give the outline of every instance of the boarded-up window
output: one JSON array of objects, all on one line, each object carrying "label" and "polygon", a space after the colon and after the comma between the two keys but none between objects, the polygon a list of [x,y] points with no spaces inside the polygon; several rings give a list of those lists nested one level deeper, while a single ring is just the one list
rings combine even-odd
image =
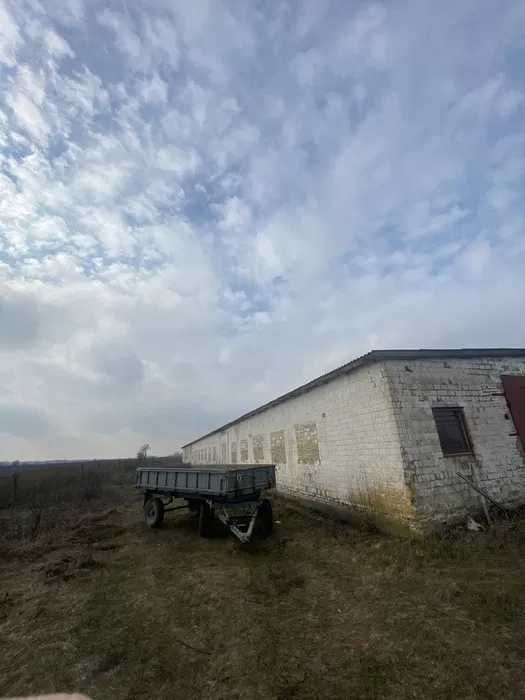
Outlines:
[{"label": "boarded-up window", "polygon": [[226,443],[223,443],[221,446],[221,460],[223,464],[227,462],[227,447]]},{"label": "boarded-up window", "polygon": [[248,440],[244,439],[240,441],[240,461],[244,463],[248,462]]},{"label": "boarded-up window", "polygon": [[521,375],[503,375],[502,380],[505,396],[507,400],[518,435],[520,438],[523,446],[525,449],[525,376]]},{"label": "boarded-up window", "polygon": [[217,463],[217,448],[215,445],[212,450],[212,458],[214,463]]},{"label": "boarded-up window", "polygon": [[231,447],[231,461],[232,465],[237,463],[237,444],[234,442],[232,442]]},{"label": "boarded-up window", "polygon": [[459,407],[439,407],[432,409],[441,446],[444,455],[468,454],[473,452],[472,446],[466,424],[463,408]]},{"label": "boarded-up window", "polygon": [[281,431],[276,431],[271,433],[270,438],[271,462],[274,464],[282,464],[286,463],[285,433],[282,429]]},{"label": "boarded-up window", "polygon": [[264,435],[257,435],[252,438],[253,446],[253,457],[255,463],[264,463]]},{"label": "boarded-up window", "polygon": [[309,422],[295,425],[295,432],[297,447],[297,459],[299,464],[318,464],[320,460],[317,426],[315,422]]}]

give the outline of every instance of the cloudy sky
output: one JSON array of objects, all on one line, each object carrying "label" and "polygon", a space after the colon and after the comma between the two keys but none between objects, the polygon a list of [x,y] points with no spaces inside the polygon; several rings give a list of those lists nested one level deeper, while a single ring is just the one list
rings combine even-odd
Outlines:
[{"label": "cloudy sky", "polygon": [[133,455],[145,440],[156,454],[171,453],[185,441],[372,348],[525,346],[525,252],[523,187],[525,172],[525,3],[472,0],[457,2],[283,2],[199,0],[0,0],[0,459]]}]

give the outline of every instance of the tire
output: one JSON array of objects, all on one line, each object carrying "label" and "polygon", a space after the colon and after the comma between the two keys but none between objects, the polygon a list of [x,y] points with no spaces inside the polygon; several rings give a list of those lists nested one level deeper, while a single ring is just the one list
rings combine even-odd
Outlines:
[{"label": "tire", "polygon": [[164,517],[164,505],[160,498],[152,497],[145,502],[144,509],[144,515],[145,523],[151,528],[157,528],[162,524]]},{"label": "tire", "polygon": [[270,537],[273,531],[273,511],[271,501],[268,499],[263,499],[258,509],[255,527],[255,533],[257,537],[264,539]]},{"label": "tire", "polygon": [[209,538],[213,536],[214,524],[214,517],[213,512],[209,505],[205,502],[202,502],[200,509],[199,516],[199,532],[200,536],[205,538]]},{"label": "tire", "polygon": [[187,499],[187,502],[188,508],[191,513],[191,514],[195,515],[200,513],[200,509],[201,503],[199,500],[195,499]]}]

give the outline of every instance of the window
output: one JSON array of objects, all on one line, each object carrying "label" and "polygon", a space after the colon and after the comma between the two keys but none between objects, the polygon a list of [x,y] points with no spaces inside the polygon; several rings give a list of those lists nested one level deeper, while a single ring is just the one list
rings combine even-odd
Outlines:
[{"label": "window", "polygon": [[244,439],[240,441],[240,461],[244,463],[248,462],[249,455],[248,440]]},{"label": "window", "polygon": [[273,464],[285,464],[287,460],[286,459],[285,432],[283,430],[271,432],[271,441],[270,445],[271,453],[271,460]]},{"label": "window", "polygon": [[264,463],[264,434],[260,434],[253,436],[253,454],[255,463]]},{"label": "window", "polygon": [[465,420],[463,408],[459,407],[440,407],[432,409],[442,450],[445,456],[464,454],[472,454],[473,450]]},{"label": "window", "polygon": [[295,430],[297,446],[297,460],[299,464],[306,464],[310,465],[319,464],[320,460],[317,426],[315,422],[306,423],[295,425]]}]

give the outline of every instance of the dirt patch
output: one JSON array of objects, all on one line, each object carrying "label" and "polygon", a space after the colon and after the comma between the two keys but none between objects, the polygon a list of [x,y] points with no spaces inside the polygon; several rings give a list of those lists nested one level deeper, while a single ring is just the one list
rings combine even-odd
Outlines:
[{"label": "dirt patch", "polygon": [[134,499],[124,506],[62,517],[62,527],[42,531],[36,540],[4,541],[0,553],[0,675],[4,695],[78,690],[95,698],[316,698],[482,698],[525,697],[525,632],[521,616],[525,606],[525,521],[501,522],[485,534],[454,531],[445,539],[395,540],[277,502],[275,536],[247,547],[230,538],[207,540],[198,537],[196,520],[184,513],[173,514],[159,531],[145,529],[141,521],[141,507]]}]

